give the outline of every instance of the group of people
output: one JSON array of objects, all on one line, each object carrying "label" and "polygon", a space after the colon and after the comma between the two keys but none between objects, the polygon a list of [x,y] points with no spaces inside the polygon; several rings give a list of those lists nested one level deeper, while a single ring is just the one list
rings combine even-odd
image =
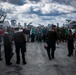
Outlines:
[{"label": "group of people", "polygon": [[[20,51],[22,55],[22,61],[25,66],[26,62],[25,57],[26,47],[26,43],[30,40],[27,40],[29,35],[28,36],[29,30],[27,33],[26,30],[23,29],[23,31],[19,31],[19,28],[17,31],[13,33],[13,36],[9,36],[11,35],[7,32],[4,33],[4,35],[2,35],[4,44],[4,49],[5,57],[5,61],[6,65],[11,65],[12,63],[11,64],[11,59],[13,55],[13,48],[12,50],[13,46],[13,41],[14,43],[15,47],[16,51],[15,49],[16,55],[16,64],[20,64]],[[46,46],[44,46],[47,52],[47,53],[49,60],[54,59],[55,55],[56,46],[56,42],[59,43],[60,41],[60,36],[58,32],[57,31],[57,27],[54,25],[52,25],[51,29],[49,31],[48,30],[46,34],[44,34],[45,40],[44,42],[48,45]],[[76,34],[73,35],[71,30],[69,30],[69,32],[67,36],[67,40],[66,38],[67,42],[68,54],[69,57],[73,55],[74,43],[74,35]],[[2,60],[1,55],[1,34],[0,37],[0,62]],[[33,33],[29,36],[32,37],[31,42],[34,42],[34,39],[32,38],[35,38],[35,34]],[[51,50],[51,55],[50,53]]]},{"label": "group of people", "polygon": [[[58,34],[57,29],[55,25],[53,25],[51,30],[48,31],[46,35],[46,42],[44,46],[47,51],[47,52],[49,59],[49,60],[54,59],[55,52],[56,48],[56,42],[58,45],[61,41],[61,39],[59,33]],[[65,40],[65,41],[67,44],[68,52],[67,56],[71,57],[73,54],[74,47],[75,37],[76,39],[75,33],[73,34],[71,29],[69,29],[68,32],[67,36]],[[51,53],[50,55],[50,51],[51,49]],[[62,35],[63,35],[63,34],[62,33]]]},{"label": "group of people", "polygon": [[[20,64],[20,51],[22,55],[23,63],[25,66],[26,62],[25,58],[26,46],[26,40],[24,35],[22,31],[17,30],[13,35],[12,37],[8,32],[5,32],[2,37],[0,37],[0,38],[4,38],[2,39],[3,41],[4,47],[4,51],[5,61],[6,65],[11,65],[12,63],[11,64],[11,59],[13,55],[13,41],[15,46],[16,51],[15,49],[16,55],[16,64]],[[0,52],[0,60],[2,60],[1,55],[1,49]],[[1,44],[0,45],[0,50],[1,48]],[[1,42],[1,39],[0,41]]]}]

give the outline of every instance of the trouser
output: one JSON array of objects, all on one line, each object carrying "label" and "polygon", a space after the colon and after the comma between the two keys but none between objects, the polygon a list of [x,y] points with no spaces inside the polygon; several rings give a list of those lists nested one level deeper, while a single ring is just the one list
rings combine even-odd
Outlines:
[{"label": "trouser", "polygon": [[10,46],[4,46],[5,56],[5,60],[6,64],[9,64],[12,57],[12,50]]},{"label": "trouser", "polygon": [[[25,62],[25,51],[24,51],[24,48],[25,48],[22,44],[20,47],[19,46],[16,46],[16,58],[17,58],[17,62],[20,63],[20,51],[21,51],[21,54],[22,54],[22,60],[23,60],[23,63]],[[20,50],[21,49],[21,50]]]},{"label": "trouser", "polygon": [[68,55],[70,55],[70,57],[73,53],[73,48],[68,48]]},{"label": "trouser", "polygon": [[7,64],[11,63],[10,62],[10,59],[9,58],[5,58],[6,65]]},{"label": "trouser", "polygon": [[46,35],[43,35],[43,42],[47,41],[46,40]]},{"label": "trouser", "polygon": [[69,43],[68,41],[68,55],[70,55],[70,57],[73,53],[74,45],[71,40]]},{"label": "trouser", "polygon": [[[49,58],[52,58],[50,57],[54,58],[55,48],[53,46],[52,48],[48,47],[47,52]],[[50,53],[50,48],[51,50],[51,56]]]},{"label": "trouser", "polygon": [[34,42],[35,40],[35,38],[31,38],[31,42]]},{"label": "trouser", "polygon": [[[11,59],[13,55],[9,52],[5,52],[5,60],[6,64],[9,64]],[[9,50],[8,49],[8,51],[9,51]]]}]

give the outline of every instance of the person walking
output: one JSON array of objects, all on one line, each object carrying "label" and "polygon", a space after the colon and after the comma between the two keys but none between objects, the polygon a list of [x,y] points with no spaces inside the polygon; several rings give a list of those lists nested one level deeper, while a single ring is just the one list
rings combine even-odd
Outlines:
[{"label": "person walking", "polygon": [[25,46],[26,42],[25,37],[22,31],[18,31],[16,32],[15,32],[13,37],[15,45],[16,51],[16,64],[20,64],[20,51],[21,51],[23,63],[25,65],[26,64],[25,57],[25,49],[26,51]]},{"label": "person walking", "polygon": [[70,29],[68,34],[67,41],[68,51],[68,55],[70,58],[72,54],[73,55],[74,43],[74,38],[71,30]]},{"label": "person walking", "polygon": [[12,63],[10,61],[13,55],[12,48],[12,39],[11,39],[9,34],[7,33],[9,32],[5,32],[3,36],[4,46],[5,57],[5,61],[6,65],[11,65]]},{"label": "person walking", "polygon": [[[46,37],[46,42],[48,46],[47,51],[47,53],[48,55],[50,61],[52,57],[53,60],[54,58],[54,57],[56,46],[56,41],[58,40],[58,36],[56,30],[56,26],[54,25],[52,25],[52,29],[47,32]],[[50,48],[51,50],[51,56],[50,53]]]}]

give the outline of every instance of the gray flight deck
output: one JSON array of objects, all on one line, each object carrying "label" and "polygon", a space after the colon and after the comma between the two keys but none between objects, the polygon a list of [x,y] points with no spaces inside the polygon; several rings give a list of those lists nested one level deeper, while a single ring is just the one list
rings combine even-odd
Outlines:
[{"label": "gray flight deck", "polygon": [[33,42],[35,43],[27,43],[27,53],[26,51],[25,56],[27,64],[25,65],[22,64],[22,58],[20,64],[18,64],[20,65],[16,64],[16,57],[14,45],[13,48],[14,55],[11,60],[12,64],[13,65],[7,66],[4,61],[5,60],[4,57],[4,51],[2,47],[2,59],[4,60],[0,61],[0,75],[76,75],[76,61],[75,48],[74,51],[74,55],[70,57],[67,56],[68,52],[67,45],[66,43],[60,43],[60,44],[56,46],[55,57],[55,59],[49,60],[47,54],[46,50],[44,48],[44,43]]}]

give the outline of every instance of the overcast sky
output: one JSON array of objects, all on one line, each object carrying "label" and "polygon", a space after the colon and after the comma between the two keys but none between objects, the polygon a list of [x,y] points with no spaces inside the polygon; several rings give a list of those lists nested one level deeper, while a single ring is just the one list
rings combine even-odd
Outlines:
[{"label": "overcast sky", "polygon": [[61,27],[64,22],[65,24],[66,19],[72,20],[76,20],[76,0],[0,0],[0,7],[2,7],[7,13],[7,15],[6,20],[10,20],[14,19],[18,21],[16,22],[20,22],[22,26],[25,22],[26,23],[33,22],[33,26],[34,25],[38,26],[39,23],[45,25],[45,26],[49,24],[53,24],[51,23],[55,24],[59,23]]}]

